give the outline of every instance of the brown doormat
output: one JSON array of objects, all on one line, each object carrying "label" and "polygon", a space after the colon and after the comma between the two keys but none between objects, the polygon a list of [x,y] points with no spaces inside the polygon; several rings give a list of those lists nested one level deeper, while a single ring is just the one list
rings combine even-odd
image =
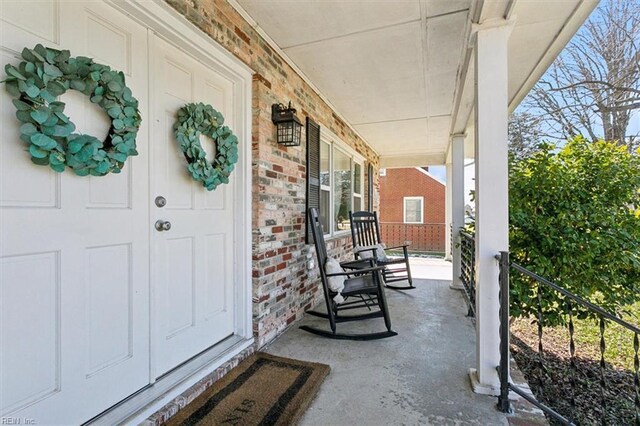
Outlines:
[{"label": "brown doormat", "polygon": [[258,352],[245,360],[169,420],[166,424],[171,426],[196,425],[285,425],[295,424],[306,410],[331,368],[327,365],[284,358]]}]

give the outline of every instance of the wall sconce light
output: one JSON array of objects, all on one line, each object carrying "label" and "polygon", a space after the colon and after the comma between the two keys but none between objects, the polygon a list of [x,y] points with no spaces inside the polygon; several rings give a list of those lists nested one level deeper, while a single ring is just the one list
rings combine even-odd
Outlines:
[{"label": "wall sconce light", "polygon": [[299,146],[301,141],[301,134],[302,124],[296,115],[296,109],[292,108],[290,101],[287,108],[282,104],[272,104],[272,121],[276,126],[276,137],[277,143],[286,146]]}]

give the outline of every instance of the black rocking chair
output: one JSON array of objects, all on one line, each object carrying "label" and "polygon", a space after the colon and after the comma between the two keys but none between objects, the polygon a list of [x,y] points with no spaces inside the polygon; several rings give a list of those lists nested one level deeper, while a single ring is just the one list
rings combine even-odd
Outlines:
[{"label": "black rocking chair", "polygon": [[[395,336],[397,333],[391,330],[391,323],[384,291],[380,276],[383,267],[374,266],[372,261],[364,260],[352,261],[339,263],[346,272],[326,274],[325,265],[328,259],[322,226],[317,209],[309,208],[308,215],[314,239],[327,313],[311,311],[307,311],[308,314],[329,320],[331,330],[324,330],[308,326],[301,326],[300,329],[325,337],[337,339],[352,340],[373,340]],[[337,333],[336,328],[337,323],[362,320],[383,317],[387,331],[361,334],[347,334]],[[341,292],[345,302],[338,304],[333,299],[338,293],[331,290],[328,284],[328,277],[345,276],[344,288]],[[367,313],[348,315],[341,315],[341,312],[353,309],[369,309]]]},{"label": "black rocking chair", "polygon": [[[388,250],[392,250],[402,248],[403,252],[403,257],[395,259],[382,260],[378,258],[377,250],[371,246],[382,244],[378,219],[376,212],[360,211],[356,212],[349,212],[352,238],[354,249],[355,259],[358,260],[365,258],[362,253],[367,252],[372,253],[369,257],[375,259],[377,266],[384,266],[383,273],[383,278],[387,288],[398,290],[405,290],[414,289],[409,262],[408,253],[408,244],[395,247],[384,247]],[[406,280],[409,286],[397,286],[388,284]],[[400,267],[389,267],[395,265],[403,265]]]}]

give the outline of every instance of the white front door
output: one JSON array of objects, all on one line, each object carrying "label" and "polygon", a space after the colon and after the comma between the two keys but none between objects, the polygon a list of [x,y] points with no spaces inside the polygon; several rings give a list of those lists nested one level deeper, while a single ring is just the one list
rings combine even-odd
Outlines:
[{"label": "white front door", "polygon": [[[0,418],[31,418],[38,424],[77,424],[87,420],[149,383],[149,204],[148,133],[144,123],[137,138],[139,155],[128,160],[122,174],[100,177],[78,177],[68,170],[61,174],[31,163],[24,143],[19,138],[19,126],[10,95],[0,86],[0,348]],[[144,122],[147,118],[148,90],[147,29],[101,2],[2,1],[0,6],[1,62],[17,64],[23,47],[33,48],[37,42],[52,48],[70,49],[72,56],[86,56],[124,72],[127,84],[140,102]],[[78,92],[69,91],[60,98],[68,105],[65,110],[80,131],[99,137],[106,136],[110,123],[105,113]]]},{"label": "white front door", "polygon": [[[173,126],[177,117],[177,111],[187,103],[202,102],[211,105],[225,116],[225,123],[234,129],[233,115],[234,87],[232,82],[157,36],[151,36],[153,104],[152,155],[151,222],[161,221],[171,223],[171,229],[164,231],[152,230],[152,281],[155,294],[153,300],[154,372],[159,376],[232,334],[234,330],[234,265],[238,254],[234,237],[235,220],[234,191],[239,192],[241,181],[237,172],[231,175],[229,184],[220,186],[213,191],[207,191],[200,183],[193,181],[187,169],[187,164],[173,134]],[[203,144],[211,159],[214,151],[213,142],[203,137]],[[155,197],[163,197],[167,204],[162,207],[156,206]]]}]

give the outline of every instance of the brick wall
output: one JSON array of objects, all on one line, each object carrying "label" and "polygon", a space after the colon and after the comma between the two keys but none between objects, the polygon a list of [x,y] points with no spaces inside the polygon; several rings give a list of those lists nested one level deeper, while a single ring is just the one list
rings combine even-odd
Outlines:
[{"label": "brick wall", "polygon": [[[254,331],[259,347],[269,342],[291,324],[302,317],[303,313],[322,300],[317,269],[309,272],[306,268],[307,254],[315,256],[312,247],[304,244],[306,170],[305,165],[305,147],[281,147],[274,141],[274,126],[271,121],[271,104],[291,101],[302,122],[308,116],[337,135],[378,169],[378,158],[365,142],[352,132],[319,97],[225,0],[165,0],[175,9],[253,70],[252,163],[253,290],[253,307]],[[351,240],[347,237],[328,243],[332,256],[344,258],[350,257]]]},{"label": "brick wall", "polygon": [[[407,240],[412,241],[412,249],[419,251],[445,251],[445,188],[443,184],[415,168],[394,168],[386,170],[386,176],[380,177],[380,216],[382,239],[389,246],[402,244]],[[403,199],[410,196],[420,196],[424,198],[423,205],[423,225],[404,225]]]}]

